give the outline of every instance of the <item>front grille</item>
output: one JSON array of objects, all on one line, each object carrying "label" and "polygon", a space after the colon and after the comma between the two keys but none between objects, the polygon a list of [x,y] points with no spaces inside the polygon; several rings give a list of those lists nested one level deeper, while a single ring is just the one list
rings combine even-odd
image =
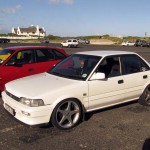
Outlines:
[{"label": "front grille", "polygon": [[7,91],[6,90],[6,94],[13,99],[17,101],[20,101],[18,100],[21,99],[16,96]]}]

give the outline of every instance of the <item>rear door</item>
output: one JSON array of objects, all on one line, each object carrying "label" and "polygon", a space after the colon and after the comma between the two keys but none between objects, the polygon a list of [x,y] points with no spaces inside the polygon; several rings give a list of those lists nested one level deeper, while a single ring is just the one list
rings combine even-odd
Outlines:
[{"label": "rear door", "polygon": [[131,99],[138,99],[141,94],[143,90],[145,85],[149,80],[150,78],[149,67],[139,56],[135,55],[124,55],[126,56],[122,56],[122,63],[123,67],[124,83],[126,96],[126,100]]},{"label": "rear door", "polygon": [[66,56],[60,52],[54,49],[36,49],[35,52],[35,59],[36,73],[40,73],[45,72],[52,68],[53,67],[59,62],[63,59],[67,57]]},{"label": "rear door", "polygon": [[8,61],[2,68],[3,71],[2,76],[3,76],[2,78],[3,80],[2,79],[3,84],[4,84],[15,79],[16,79],[30,75],[35,74],[34,57],[34,55],[33,50],[23,50],[18,52],[9,60]]}]

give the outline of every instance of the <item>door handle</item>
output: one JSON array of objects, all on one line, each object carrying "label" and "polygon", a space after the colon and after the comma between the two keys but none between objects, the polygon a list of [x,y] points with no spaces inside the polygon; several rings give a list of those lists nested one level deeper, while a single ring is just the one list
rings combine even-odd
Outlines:
[{"label": "door handle", "polygon": [[144,79],[148,78],[148,76],[146,75],[144,75],[143,78]]},{"label": "door handle", "polygon": [[119,79],[118,84],[123,84],[124,82],[124,80],[120,80]]},{"label": "door handle", "polygon": [[33,68],[29,68],[28,71],[33,71],[34,69]]}]

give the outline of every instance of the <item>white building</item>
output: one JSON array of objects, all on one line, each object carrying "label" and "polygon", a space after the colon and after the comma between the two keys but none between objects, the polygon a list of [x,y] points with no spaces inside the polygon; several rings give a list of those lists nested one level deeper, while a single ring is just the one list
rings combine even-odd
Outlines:
[{"label": "white building", "polygon": [[46,36],[46,32],[43,26],[41,29],[38,25],[36,26],[30,25],[32,26],[30,26],[27,28],[17,27],[19,28],[12,28],[12,33],[15,34],[23,36],[36,36],[45,37]]}]

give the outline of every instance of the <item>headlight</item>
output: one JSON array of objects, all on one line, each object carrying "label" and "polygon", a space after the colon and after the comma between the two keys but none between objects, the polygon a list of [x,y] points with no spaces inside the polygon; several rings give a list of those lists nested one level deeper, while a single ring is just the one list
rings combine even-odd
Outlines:
[{"label": "headlight", "polygon": [[30,99],[22,97],[21,97],[19,102],[25,105],[32,107],[44,106],[44,101],[41,99]]}]

